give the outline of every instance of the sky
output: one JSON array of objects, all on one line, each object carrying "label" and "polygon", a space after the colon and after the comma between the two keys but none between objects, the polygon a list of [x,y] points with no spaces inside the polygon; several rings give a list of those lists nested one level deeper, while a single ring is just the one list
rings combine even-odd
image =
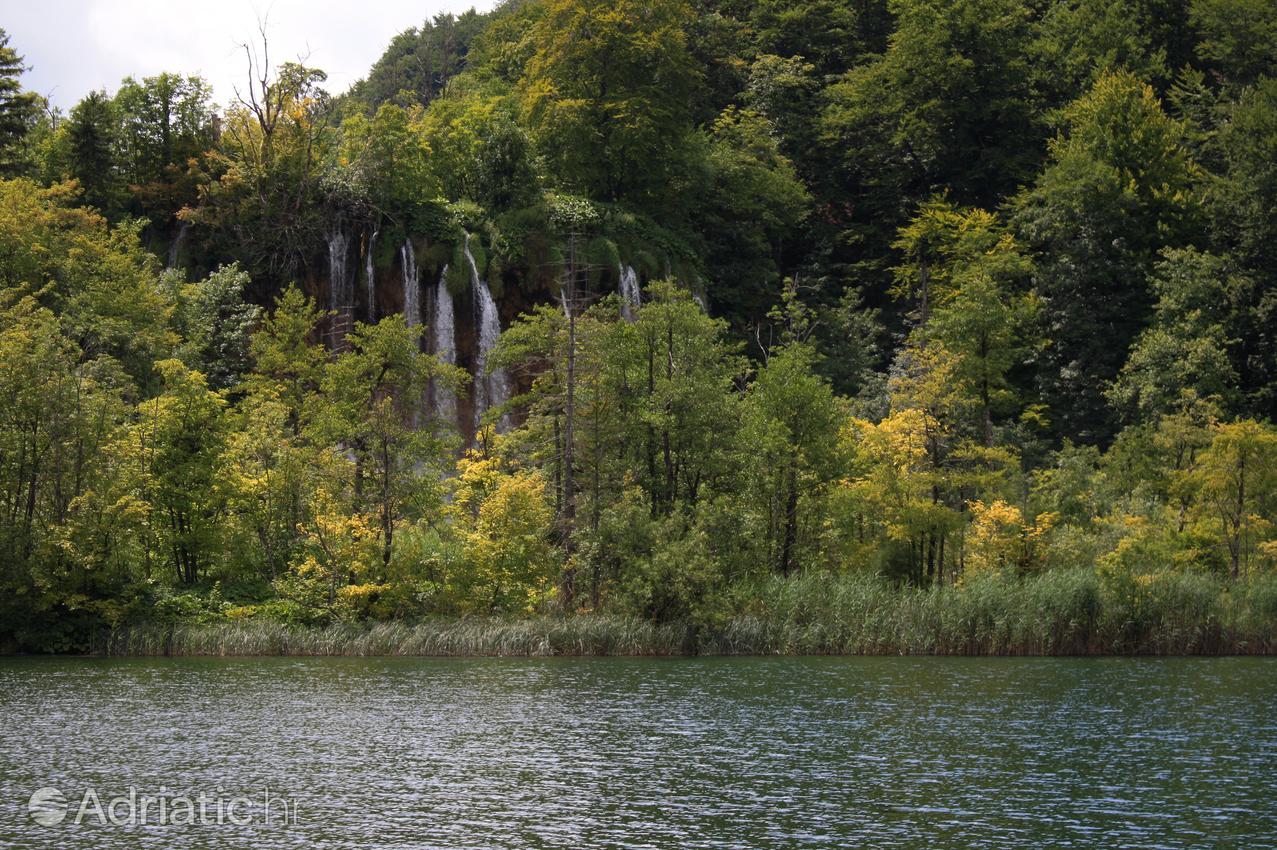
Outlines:
[{"label": "sky", "polygon": [[234,98],[234,85],[246,86],[245,60],[241,44],[256,38],[259,18],[266,19],[272,60],[286,61],[308,56],[307,64],[328,72],[327,89],[335,95],[346,90],[352,82],[364,77],[394,35],[440,13],[492,8],[492,0],[199,0],[0,0],[0,26],[10,34],[10,42],[31,69],[23,77],[24,87],[50,97],[54,104],[66,111],[88,92],[102,87],[112,94],[124,76],[145,77],[165,71],[203,75],[213,86],[216,101],[223,106]]}]

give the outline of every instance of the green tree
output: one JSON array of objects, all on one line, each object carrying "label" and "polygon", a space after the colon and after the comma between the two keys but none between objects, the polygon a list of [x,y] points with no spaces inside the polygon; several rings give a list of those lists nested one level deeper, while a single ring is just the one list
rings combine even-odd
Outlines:
[{"label": "green tree", "polygon": [[456,392],[464,373],[420,352],[420,327],[409,327],[401,316],[392,316],[374,325],[357,324],[347,339],[348,347],[324,371],[312,427],[313,440],[322,445],[342,445],[354,455],[353,511],[360,512],[370,505],[377,518],[384,565],[391,563],[396,523],[404,516],[414,517],[436,506],[441,495],[436,474],[443,469],[450,454],[449,426],[440,422],[422,422],[421,412],[428,382],[434,380]]},{"label": "green tree", "polygon": [[820,75],[841,73],[862,59],[865,54],[879,52],[883,46],[874,32],[880,16],[884,16],[886,3],[852,2],[845,0],[763,0],[745,5],[754,35],[754,42],[759,52],[791,57],[799,56],[812,63]]},{"label": "green tree", "polygon": [[814,372],[816,353],[810,344],[795,341],[771,352],[749,388],[745,398],[741,446],[748,454],[746,481],[752,498],[764,507],[764,534],[771,566],[785,576],[797,570],[804,561],[813,561],[819,552],[818,537],[827,485],[840,476],[839,431],[844,420],[829,384]]},{"label": "green tree", "polygon": [[1035,27],[1037,33],[1029,49],[1034,61],[1034,85],[1047,93],[1052,106],[1059,107],[1090,87],[1103,74],[1126,70],[1145,80],[1163,82],[1178,65],[1171,65],[1176,57],[1168,57],[1166,47],[1158,42],[1158,22],[1164,18],[1173,27],[1174,15],[1167,15],[1169,4],[1139,0],[1123,2],[1108,0],[1066,0],[1048,4],[1045,13]]},{"label": "green tree", "polygon": [[117,448],[122,466],[130,471],[137,496],[146,504],[148,537],[145,570],[150,577],[152,558],[163,559],[177,584],[189,586],[201,581],[221,560],[222,521],[226,498],[224,456],[227,433],[226,401],[209,388],[203,375],[172,359],[155,364],[163,379],[162,393],[138,405],[137,421],[127,430]]},{"label": "green tree", "polygon": [[137,552],[131,546],[130,502],[111,493],[119,476],[105,449],[128,411],[122,396],[133,388],[113,360],[82,361],[73,343],[65,337],[55,315],[28,296],[15,298],[0,295],[0,459],[0,543],[8,554],[0,571],[0,631],[33,648],[76,649],[98,615],[114,622],[133,582]]},{"label": "green tree", "polygon": [[[516,322],[500,340],[498,362],[532,374],[531,392],[517,401],[528,411],[523,427],[504,438],[502,452],[543,468],[553,490],[561,525],[568,498],[579,498],[581,522],[567,531],[580,538],[596,604],[606,574],[617,575],[611,554],[598,544],[600,524],[605,524],[611,507],[629,491],[629,505],[641,504],[649,518],[694,511],[703,500],[730,489],[735,477],[738,398],[732,384],[745,371],[736,346],[727,340],[725,322],[708,317],[685,291],[670,282],[650,283],[645,301],[628,321],[621,321],[617,302],[610,298],[587,310],[576,322],[573,406],[576,421],[570,431],[566,427],[569,334],[564,312],[546,306]],[[567,494],[569,462],[579,493]],[[571,434],[571,452],[564,444]]]},{"label": "green tree", "polygon": [[243,300],[250,281],[249,276],[235,264],[218,268],[203,281],[191,284],[175,283],[174,302],[176,306],[174,318],[178,334],[183,341],[178,351],[178,357],[190,368],[204,374],[211,387],[217,390],[234,388],[250,368],[250,338],[259,318],[260,308]]},{"label": "green tree", "polygon": [[10,35],[0,28],[0,177],[13,177],[26,171],[29,157],[25,149],[27,134],[36,120],[39,107],[36,94],[22,90],[20,78],[26,68],[23,58],[9,45]]},{"label": "green tree", "polygon": [[1226,326],[1235,297],[1246,289],[1246,283],[1233,277],[1223,259],[1191,249],[1166,250],[1155,270],[1152,285],[1158,297],[1153,322],[1137,339],[1123,370],[1108,392],[1109,400],[1128,417],[1137,421],[1155,421],[1159,416],[1176,412],[1200,398],[1228,409],[1238,379],[1231,361]]},{"label": "green tree", "polygon": [[244,396],[234,412],[235,426],[227,447],[231,498],[229,509],[238,535],[236,556],[259,570],[264,578],[278,579],[299,554],[303,528],[311,527],[315,494],[332,474],[329,446],[312,444],[304,430],[321,403],[318,396],[326,360],[325,349],[313,341],[324,314],[295,287],[289,286],[276,301],[274,310],[264,317],[249,341],[253,367],[243,380]]},{"label": "green tree", "polygon": [[416,105],[425,106],[442,94],[447,84],[466,67],[470,45],[482,31],[490,16],[470,10],[458,15],[440,14],[396,35],[364,79],[352,86],[351,95],[374,109],[387,101],[397,100],[407,92]]},{"label": "green tree", "polygon": [[184,224],[175,217],[183,207],[196,206],[210,166],[209,157],[217,141],[217,126],[209,83],[199,77],[164,73],[138,81],[131,77],[124,79],[112,102],[117,123],[115,160],[128,190],[127,212],[148,217],[156,249],[167,244],[171,266],[176,264]]},{"label": "green tree", "polygon": [[1217,172],[1207,178],[1207,203],[1218,251],[1238,267],[1239,276],[1250,280],[1252,284],[1234,295],[1237,308],[1228,328],[1238,351],[1235,361],[1248,408],[1265,417],[1277,416],[1277,294],[1267,282],[1277,277],[1277,226],[1270,211],[1277,205],[1277,79],[1262,79],[1219,109],[1219,124],[1209,151],[1221,161]]},{"label": "green tree", "polygon": [[[221,143],[215,165],[220,177],[209,185],[200,205],[182,212],[185,220],[210,226],[257,281],[280,284],[292,277],[324,235],[328,224],[321,204],[323,181],[334,134],[328,123],[331,101],[320,86],[327,76],[321,71],[295,63],[261,67],[255,60],[250,63],[250,77],[254,82],[223,115]],[[341,196],[341,185],[326,187]]]},{"label": "green tree", "polygon": [[1057,433],[1086,441],[1106,441],[1115,433],[1114,418],[1103,397],[1104,387],[1116,378],[1135,339],[1151,317],[1152,297],[1146,282],[1161,248],[1182,246],[1196,230],[1200,207],[1193,189],[1198,170],[1184,147],[1184,127],[1165,113],[1151,88],[1127,73],[1101,76],[1089,92],[1065,109],[1069,129],[1050,144],[1050,163],[1034,185],[1015,200],[1017,231],[1035,253],[1037,287],[1044,300],[1051,341],[1042,358],[1041,388]]},{"label": "green tree", "polygon": [[1277,9],[1264,0],[1192,0],[1190,5],[1192,26],[1200,35],[1197,51],[1198,57],[1228,83],[1239,86],[1253,83],[1265,76],[1272,77],[1277,67]]},{"label": "green tree", "polygon": [[[963,280],[952,298],[938,308],[923,333],[924,339],[933,339],[955,358],[953,377],[966,407],[975,412],[976,432],[985,448],[995,444],[995,413],[1016,412],[1019,400],[1016,387],[1010,379],[1011,373],[1038,346],[1034,331],[1039,305],[1034,296],[1015,292],[989,268],[965,270]],[[1021,268],[1027,273],[1027,262]]]},{"label": "green tree", "polygon": [[628,199],[642,203],[656,197],[667,197],[672,166],[678,162],[680,146],[690,127],[688,96],[696,74],[687,50],[685,29],[691,18],[691,7],[683,0],[618,0],[547,0],[543,16],[536,20],[527,36],[534,49],[519,85],[526,115],[538,146],[562,188],[603,200]]},{"label": "green tree", "polygon": [[73,187],[63,184],[44,189],[26,180],[0,181],[0,251],[6,259],[0,266],[0,290],[32,294],[58,317],[67,336],[76,342],[85,360],[108,356],[118,360],[136,381],[149,388],[154,361],[170,352],[175,341],[168,325],[171,306],[157,285],[154,259],[141,249],[136,225],[125,224],[113,229],[96,212],[80,208]]},{"label": "green tree", "polygon": [[1232,578],[1238,579],[1244,566],[1248,569],[1260,533],[1272,534],[1272,524],[1277,518],[1277,507],[1273,497],[1277,484],[1277,435],[1271,427],[1251,420],[1217,425],[1210,443],[1189,475],[1202,513],[1218,523],[1219,535],[1227,550]]},{"label": "green tree", "polygon": [[391,214],[407,228],[420,218],[419,207],[437,198],[439,191],[438,180],[431,166],[431,150],[421,124],[419,110],[412,112],[393,104],[383,104],[370,120],[360,113],[344,121],[339,157],[353,178],[355,195],[366,200],[375,212]]},{"label": "green tree", "polygon": [[72,108],[66,127],[69,143],[70,160],[67,175],[79,181],[85,202],[111,219],[118,214],[122,188],[115,156],[117,121],[112,101],[104,91],[91,92]]},{"label": "green tree", "polygon": [[1040,132],[1035,126],[1025,46],[1030,35],[1028,8],[1011,0],[980,0],[974,3],[951,0],[894,0],[888,5],[897,23],[883,56],[852,69],[841,81],[827,89],[828,104],[821,122],[825,141],[842,149],[842,170],[865,196],[865,221],[881,216],[894,225],[903,209],[947,185],[960,201],[990,204],[1029,173]]},{"label": "green tree", "polygon": [[739,327],[764,314],[774,301],[780,279],[779,270],[795,232],[807,213],[811,199],[789,160],[780,152],[771,124],[756,112],[728,109],[715,121],[709,136],[705,159],[707,183],[704,200],[693,213],[705,245],[704,258],[713,275],[709,294],[725,316]]},{"label": "green tree", "polygon": [[459,91],[456,95],[436,101],[425,115],[424,122],[444,191],[450,200],[471,200],[494,212],[527,206],[536,199],[537,178],[533,168],[531,144],[526,129],[516,121],[515,108],[508,97],[491,95],[484,91]]},{"label": "green tree", "polygon": [[[764,116],[770,123],[784,153],[799,167],[812,163],[818,152],[817,140],[819,112],[822,104],[820,78],[816,73],[816,67],[799,56],[784,57],[771,54],[762,54],[752,63],[741,96],[748,108]],[[803,169],[803,175],[810,181],[819,177],[809,169]]]}]

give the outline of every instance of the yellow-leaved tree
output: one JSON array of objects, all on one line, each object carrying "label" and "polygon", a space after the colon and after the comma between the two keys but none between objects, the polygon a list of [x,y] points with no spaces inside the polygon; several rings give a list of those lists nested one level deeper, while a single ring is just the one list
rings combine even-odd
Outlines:
[{"label": "yellow-leaved tree", "polygon": [[461,540],[463,556],[460,569],[450,582],[462,601],[462,608],[478,613],[530,613],[554,594],[555,582],[560,570],[559,556],[551,542],[553,512],[547,496],[547,484],[541,471],[509,470],[499,457],[485,457],[472,453],[459,461],[452,511]]},{"label": "yellow-leaved tree", "polygon": [[1038,514],[1032,522],[1028,522],[1019,508],[999,499],[986,503],[978,499],[969,504],[971,519],[966,532],[964,566],[964,576],[975,575],[994,571],[1015,570],[1025,571],[1040,568],[1045,558],[1047,534],[1057,518],[1051,513]]},{"label": "yellow-leaved tree", "polygon": [[1209,445],[1200,456],[1197,463],[1186,475],[1196,498],[1194,517],[1200,525],[1213,532],[1227,551],[1231,575],[1235,579],[1262,558],[1271,561],[1272,543],[1277,533],[1277,431],[1271,426],[1250,419],[1216,425]]}]

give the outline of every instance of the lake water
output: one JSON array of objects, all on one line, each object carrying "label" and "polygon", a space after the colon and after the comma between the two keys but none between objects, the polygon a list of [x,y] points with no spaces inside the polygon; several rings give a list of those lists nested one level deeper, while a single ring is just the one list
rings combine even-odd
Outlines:
[{"label": "lake water", "polygon": [[[0,659],[0,847],[420,848],[1011,848],[1277,848],[1277,659],[474,659],[25,659]],[[62,822],[41,826],[28,810],[32,793],[49,786],[68,800]],[[36,809],[46,821],[63,812],[55,795]],[[155,815],[162,796],[168,818]]]}]

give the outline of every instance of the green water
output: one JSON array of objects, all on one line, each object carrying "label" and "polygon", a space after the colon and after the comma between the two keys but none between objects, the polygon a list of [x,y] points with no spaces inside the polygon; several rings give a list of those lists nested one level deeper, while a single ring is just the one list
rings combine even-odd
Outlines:
[{"label": "green water", "polygon": [[[960,848],[1277,847],[1277,659],[605,659],[590,660],[274,659],[0,659],[0,847],[422,848]],[[202,820],[141,818],[119,800],[116,822],[101,823],[91,804],[78,825],[72,822],[91,787],[103,805],[131,788],[138,797],[247,799],[233,810],[244,823],[218,822],[211,801]],[[28,811],[31,792],[48,785],[71,801],[63,822],[41,826]],[[261,814],[266,789],[276,801],[268,819]],[[286,823],[280,800],[293,805]]]}]

